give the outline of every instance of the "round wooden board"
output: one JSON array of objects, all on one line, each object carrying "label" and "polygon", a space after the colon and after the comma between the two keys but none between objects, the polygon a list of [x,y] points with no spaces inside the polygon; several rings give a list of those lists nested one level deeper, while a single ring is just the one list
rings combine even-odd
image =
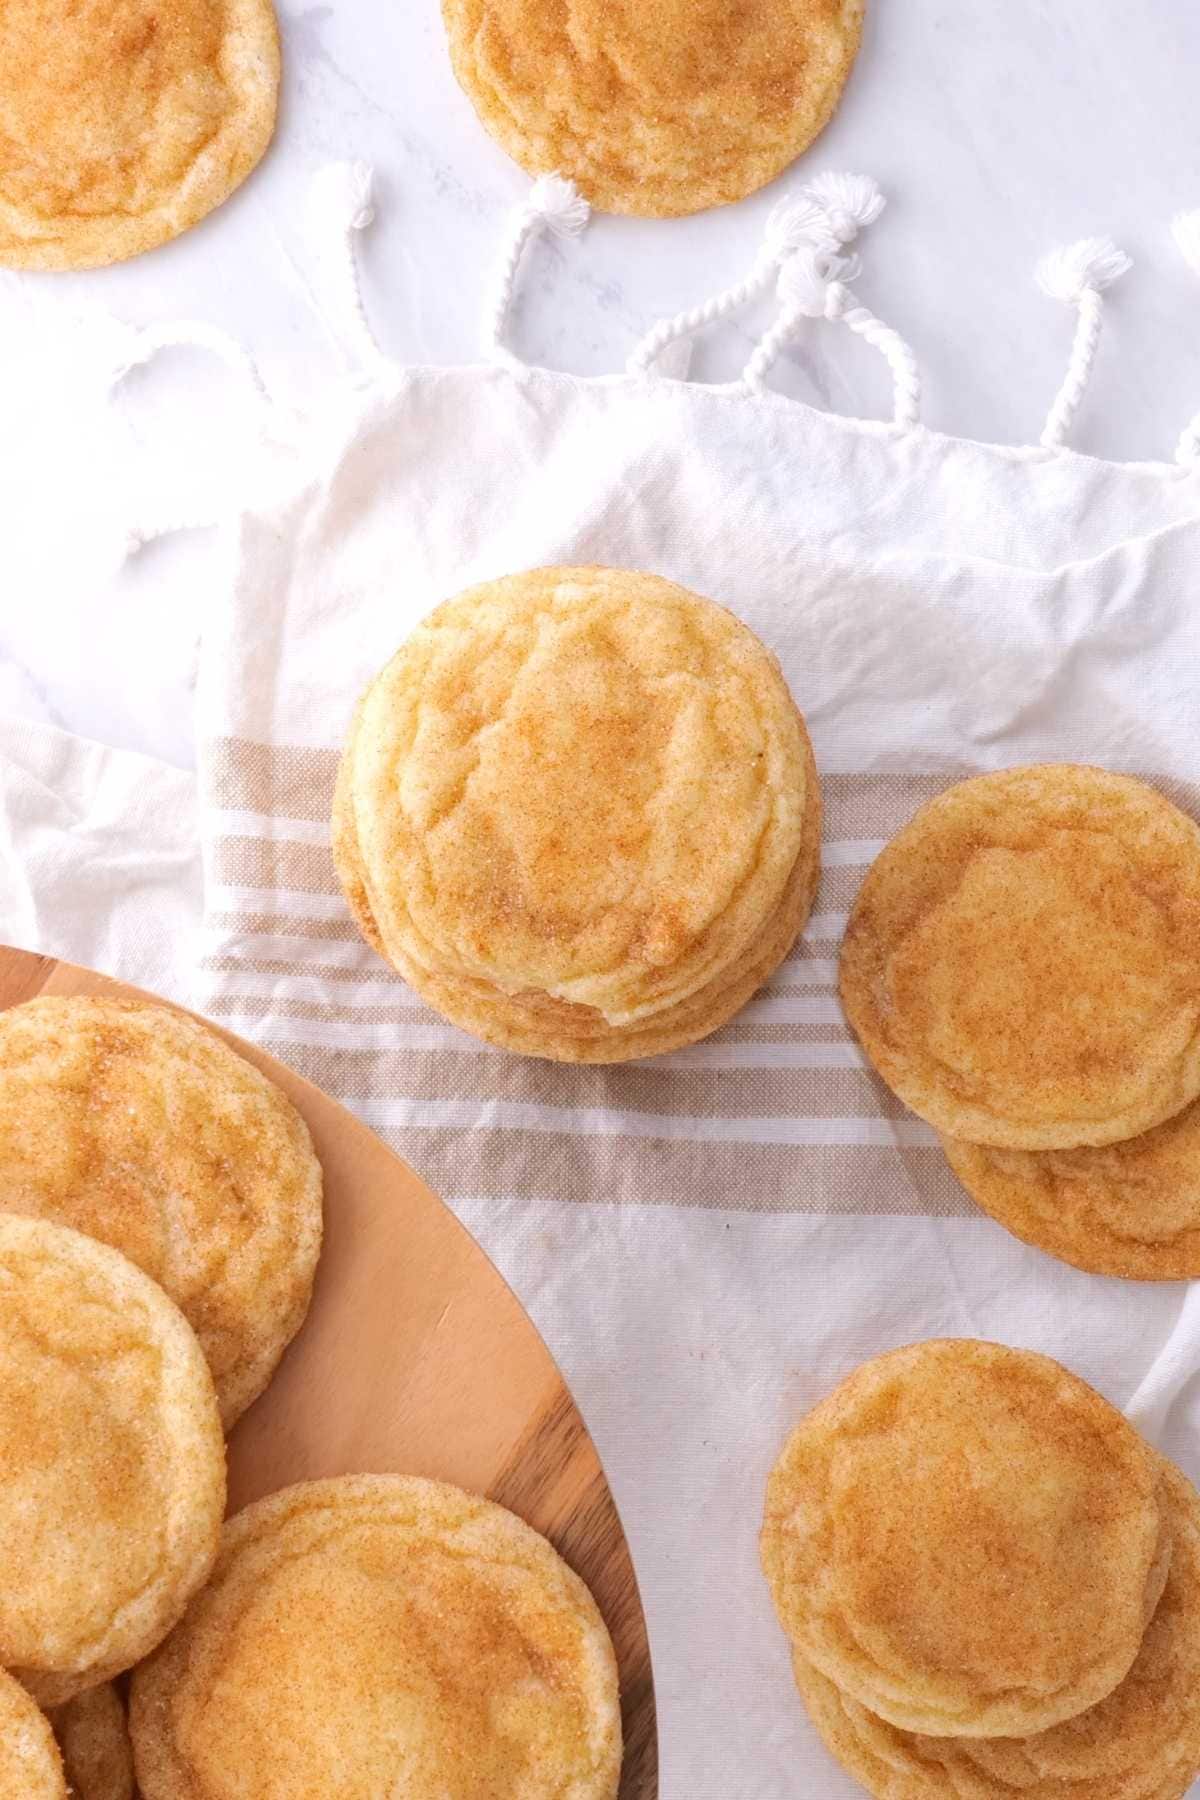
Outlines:
[{"label": "round wooden board", "polygon": [[[325,1241],[310,1314],[265,1394],[238,1423],[229,1441],[230,1509],[300,1479],[349,1472],[405,1472],[445,1479],[502,1502],[545,1534],[591,1587],[612,1634],[620,1667],[626,1744],[620,1800],[655,1800],[658,1791],[655,1705],[647,1635],[629,1548],[596,1451],[552,1357],[518,1302],[476,1243],[432,1191],[343,1107],[254,1046],[210,1025],[286,1090],[310,1127],[325,1175]],[[56,961],[0,947],[0,1010],[41,994],[152,998],[99,975]]]}]

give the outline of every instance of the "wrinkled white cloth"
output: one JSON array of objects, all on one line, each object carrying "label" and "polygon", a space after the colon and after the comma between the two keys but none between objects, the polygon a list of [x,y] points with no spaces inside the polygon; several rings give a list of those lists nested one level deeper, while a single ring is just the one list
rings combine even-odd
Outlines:
[{"label": "wrinkled white cloth", "polygon": [[[946,1189],[924,1129],[883,1106],[841,1024],[832,987],[836,938],[853,883],[910,801],[967,771],[1039,759],[1086,759],[1158,778],[1186,799],[1200,778],[1196,598],[1200,580],[1200,476],[1165,467],[1114,467],[1065,452],[1010,451],[825,417],[792,402],[653,379],[589,380],[485,368],[407,371],[342,397],[336,422],[298,452],[291,490],[230,533],[227,577],[206,603],[196,717],[202,879],[197,870],[188,777],[49,734],[0,735],[4,849],[0,934],[187,997],[332,1087],[436,1181],[524,1300],[566,1373],[605,1459],[638,1567],[656,1669],[663,1795],[671,1800],[852,1800],[857,1790],[821,1749],[799,1706],[755,1553],[765,1476],[791,1423],[861,1358],[937,1333],[979,1335],[1049,1351],[1097,1385],[1200,1479],[1200,1306],[1193,1286],[1119,1283],[1077,1273],[1017,1242]],[[358,692],[430,604],[480,578],[540,563],[593,561],[653,569],[730,604],[775,648],[809,724],[832,799],[827,885],[803,948],[735,1033],[631,1074],[557,1070],[484,1050],[429,1015],[355,937],[329,872],[326,814],[332,766]],[[732,1171],[725,1192],[689,1192],[707,1162]]]},{"label": "wrinkled white cloth", "polygon": [[184,1003],[190,991],[198,945],[202,898],[195,777],[133,752],[118,752],[51,727],[4,718],[0,722],[0,940],[106,972]]}]

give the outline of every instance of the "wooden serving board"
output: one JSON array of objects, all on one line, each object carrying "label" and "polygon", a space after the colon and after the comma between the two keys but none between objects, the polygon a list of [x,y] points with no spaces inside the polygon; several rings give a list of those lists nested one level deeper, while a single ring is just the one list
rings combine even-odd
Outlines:
[{"label": "wooden serving board", "polygon": [[[309,1125],[325,1174],[325,1239],[311,1310],[268,1390],[237,1425],[229,1441],[230,1510],[297,1480],[350,1472],[403,1472],[444,1479],[502,1502],[546,1535],[592,1589],[613,1637],[621,1675],[626,1746],[620,1800],[655,1800],[658,1790],[655,1703],[646,1629],[629,1549],[596,1450],[551,1355],[511,1291],[454,1215],[416,1175],[349,1112],[273,1058],[214,1026],[221,1036],[284,1088]],[[153,997],[71,965],[0,947],[0,1011],[37,995],[97,994],[146,999]]]}]

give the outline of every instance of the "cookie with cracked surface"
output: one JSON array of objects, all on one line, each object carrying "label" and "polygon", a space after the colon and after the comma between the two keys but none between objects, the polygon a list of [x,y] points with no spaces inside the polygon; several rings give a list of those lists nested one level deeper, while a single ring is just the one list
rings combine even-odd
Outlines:
[{"label": "cookie with cracked surface", "polygon": [[227,1430],[262,1390],[307,1312],[322,1238],[322,1176],[307,1127],[285,1095],[257,1068],[199,1022],[163,1006],[91,997],[42,997],[0,1014],[0,1208],[65,1224],[119,1249],[162,1286],[189,1319],[210,1365]]},{"label": "cookie with cracked surface", "polygon": [[1183,1800],[1200,1770],[1200,1497],[1179,1470],[1165,1464],[1163,1491],[1172,1529],[1173,1555],[1165,1588],[1129,1674],[1107,1698],[1086,1711],[1034,1736],[983,1740],[927,1737],[893,1727],[841,1692],[797,1651],[793,1656],[794,1676],[810,1717],[830,1751],[876,1800]]},{"label": "cookie with cracked surface", "polygon": [[891,1724],[932,1736],[991,1737],[1041,1731],[1103,1700],[1129,1672],[1162,1589],[1170,1559],[1170,1519],[1161,1500],[1161,1462],[1118,1411],[1086,1384],[1048,1357],[979,1340],[933,1340],[889,1353],[859,1367],[794,1429],[769,1479],[761,1544],[763,1565],[781,1624],[797,1650],[835,1685]]},{"label": "cookie with cracked surface", "polygon": [[58,1705],[129,1667],[162,1640],[206,1577],[216,1554],[225,1499],[224,1445],[212,1378],[188,1322],[160,1288],[119,1253],[66,1227],[0,1213],[0,1567],[0,1659],[45,1706]]},{"label": "cookie with cracked surface", "polygon": [[379,1474],[303,1483],[252,1505],[227,1523],[215,1575],[165,1645],[132,1678],[131,1721],[137,1778],[144,1800],[226,1800],[245,1791],[248,1770],[257,1800],[307,1800],[319,1793],[364,1800],[385,1791],[399,1800],[473,1800],[484,1793],[492,1800],[615,1800],[619,1780],[621,1740],[617,1674],[609,1637],[589,1591],[541,1536],[501,1507],[442,1483]]},{"label": "cookie with cracked surface", "polygon": [[1200,827],[1147,783],[1084,765],[1048,764],[1001,771],[957,783],[921,809],[875,860],[854,903],[840,956],[840,992],[847,1016],[879,1074],[914,1111],[949,1137],[999,1148],[1041,1150],[1113,1143],[1151,1129],[1200,1095]]},{"label": "cookie with cracked surface", "polygon": [[819,872],[820,798],[811,744],[776,662],[749,630],[724,609],[659,578],[625,571],[589,568],[537,570],[483,585],[434,610],[360,701],[340,769],[333,819],[334,854],[351,908],[368,938],[443,1015],[489,1042],[558,1060],[603,1062],[656,1053],[705,1037],[735,1013],[787,954],[810,910]]},{"label": "cookie with cracked surface", "polygon": [[6,0],[0,13],[0,213],[0,266],[42,271],[82,269],[111,264],[160,245],[191,227],[230,196],[262,158],[274,130],[280,74],[279,36],[271,0]]},{"label": "cookie with cracked surface", "polygon": [[808,147],[832,116],[858,51],[864,0],[751,0],[735,7],[722,0],[574,0],[550,8],[536,0],[442,0],[454,72],[488,131],[517,163],[532,174],[559,173],[574,178],[592,204],[606,211],[656,217],[675,216],[738,200],[775,178]]}]

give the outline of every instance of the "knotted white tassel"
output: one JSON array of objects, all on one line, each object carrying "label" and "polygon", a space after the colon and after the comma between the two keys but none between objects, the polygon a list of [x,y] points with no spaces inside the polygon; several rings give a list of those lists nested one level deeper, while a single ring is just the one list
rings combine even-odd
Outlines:
[{"label": "knotted white tassel", "polygon": [[[148,364],[161,350],[177,347],[197,348],[216,355],[249,384],[261,406],[261,440],[265,445],[276,419],[276,408],[252,356],[238,341],[218,327],[204,321],[174,321],[129,332],[122,355],[109,371],[110,391],[136,367]],[[148,544],[175,532],[210,528],[217,520],[212,505],[129,527],[122,542],[125,559],[133,556]]]},{"label": "knotted white tassel", "polygon": [[770,289],[784,261],[803,244],[816,244],[832,251],[854,240],[861,228],[878,217],[886,202],[876,183],[869,177],[833,172],[816,177],[795,196],[782,199],[769,215],[761,249],[745,278],[703,303],[655,325],[635,346],[626,364],[629,374],[644,374],[656,365],[663,372],[686,377],[686,364],[666,363],[673,346],[736,312]]},{"label": "knotted white tassel", "polygon": [[166,538],[184,532],[210,530],[236,509],[234,504],[223,506],[210,499],[206,504],[145,518],[125,528],[123,542],[123,560],[130,560],[146,547]]},{"label": "knotted white tassel", "polygon": [[893,376],[895,426],[910,430],[920,419],[920,374],[914,353],[898,333],[857,302],[849,284],[861,271],[857,257],[842,257],[822,246],[810,245],[796,250],[781,268],[778,284],[781,310],[778,318],[761,340],[743,371],[743,382],[752,392],[762,392],[766,373],[806,319],[841,321],[884,355]]},{"label": "knotted white tassel", "polygon": [[571,180],[553,174],[539,177],[515,217],[504,256],[496,274],[485,317],[485,348],[492,359],[522,372],[528,367],[504,342],[518,269],[526,247],[533,238],[546,229],[561,238],[572,238],[581,234],[590,219],[590,207]]},{"label": "knotted white tassel", "polygon": [[130,330],[123,354],[110,370],[109,386],[114,389],[134,368],[148,364],[161,350],[177,347],[198,348],[217,356],[246,381],[264,404],[271,405],[271,400],[254,358],[238,341],[220,328],[206,321],[181,320]]},{"label": "knotted white tassel", "polygon": [[1132,267],[1131,260],[1108,238],[1090,238],[1052,252],[1043,259],[1035,271],[1038,284],[1049,297],[1078,308],[1078,320],[1067,373],[1050,410],[1039,442],[1046,448],[1062,447],[1091,375],[1101,332],[1104,291]]},{"label": "knotted white tassel", "polygon": [[829,171],[815,177],[800,191],[822,207],[831,233],[840,245],[854,242],[860,230],[878,219],[886,204],[885,197],[872,177],[850,173]]},{"label": "knotted white tassel", "polygon": [[[1172,222],[1172,232],[1178,248],[1192,270],[1200,277],[1200,210],[1178,214]],[[1181,466],[1200,464],[1200,413],[1197,413],[1183,431],[1176,450],[1176,460]]]},{"label": "knotted white tassel", "polygon": [[168,536],[187,531],[210,529],[218,522],[215,513],[210,509],[202,513],[198,511],[194,514],[181,513],[178,517],[165,518],[129,527],[125,532],[123,550],[123,561],[129,561],[148,546]]},{"label": "knotted white tassel", "polygon": [[[346,329],[346,338],[342,340],[348,359],[372,371],[389,364],[370,325],[364,302],[357,256],[357,236],[375,221],[374,172],[370,164],[361,161],[331,163],[320,170],[312,183],[310,202],[319,257],[330,278],[331,298]],[[336,256],[327,254],[330,237],[337,239]]]},{"label": "knotted white tassel", "polygon": [[[788,198],[780,202],[769,215],[762,247],[744,278],[703,303],[656,324],[635,346],[627,361],[627,372],[640,375],[656,364],[666,372],[665,357],[676,344],[690,340],[697,332],[736,312],[770,288],[784,259],[811,235],[826,232],[824,211],[814,200]],[[680,364],[672,365],[670,373],[687,374]]]}]

